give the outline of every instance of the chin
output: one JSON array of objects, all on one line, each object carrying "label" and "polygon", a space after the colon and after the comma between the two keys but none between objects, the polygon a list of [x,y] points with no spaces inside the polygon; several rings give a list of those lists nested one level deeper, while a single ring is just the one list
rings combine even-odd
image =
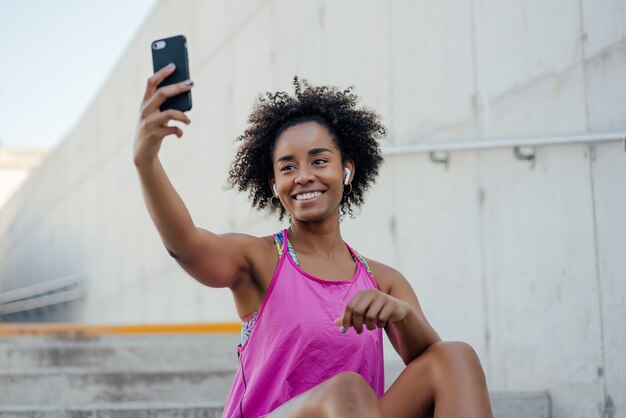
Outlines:
[{"label": "chin", "polygon": [[317,211],[306,212],[300,211],[301,212],[292,213],[292,218],[302,222],[314,222],[321,221],[332,216],[328,213],[321,213]]}]

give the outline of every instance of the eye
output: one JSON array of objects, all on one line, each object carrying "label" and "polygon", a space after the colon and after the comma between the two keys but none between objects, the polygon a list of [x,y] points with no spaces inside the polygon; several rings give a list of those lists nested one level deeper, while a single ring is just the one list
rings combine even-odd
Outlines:
[{"label": "eye", "polygon": [[294,166],[292,165],[286,165],[282,167],[281,166],[280,171],[286,171],[292,168],[294,168]]},{"label": "eye", "polygon": [[313,161],[313,164],[318,165],[326,162],[326,160],[322,159],[317,159]]}]

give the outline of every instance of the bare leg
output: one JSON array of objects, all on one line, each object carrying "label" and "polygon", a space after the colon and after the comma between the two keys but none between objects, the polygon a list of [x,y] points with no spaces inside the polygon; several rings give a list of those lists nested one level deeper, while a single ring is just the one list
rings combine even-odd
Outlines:
[{"label": "bare leg", "polygon": [[383,418],[379,401],[374,391],[360,375],[352,372],[344,372],[333,377],[287,402],[267,416],[267,418]]},{"label": "bare leg", "polygon": [[478,358],[471,346],[460,342],[441,342],[433,345],[408,365],[380,400],[384,417],[389,418],[423,418],[427,417],[444,418],[493,418],[484,374]]}]

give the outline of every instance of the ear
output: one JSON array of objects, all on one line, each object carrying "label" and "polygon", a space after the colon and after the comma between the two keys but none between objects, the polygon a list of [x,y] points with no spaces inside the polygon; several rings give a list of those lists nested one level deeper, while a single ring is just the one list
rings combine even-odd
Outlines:
[{"label": "ear", "polygon": [[270,189],[272,193],[272,195],[276,196],[278,194],[275,190],[276,186],[273,178],[270,178],[268,181]]},{"label": "ear", "polygon": [[347,183],[350,184],[354,178],[355,172],[355,166],[353,161],[351,160],[346,160],[346,162],[344,164],[344,174],[343,174],[345,177],[345,170],[346,168],[350,170],[349,178],[348,179]]}]

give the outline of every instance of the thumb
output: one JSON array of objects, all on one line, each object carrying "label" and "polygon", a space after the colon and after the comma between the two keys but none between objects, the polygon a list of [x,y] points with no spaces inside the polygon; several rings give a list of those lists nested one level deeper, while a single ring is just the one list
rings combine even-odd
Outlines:
[{"label": "thumb", "polygon": [[339,317],[334,320],[334,325],[338,325],[337,326],[341,325],[342,319],[342,317]]}]

